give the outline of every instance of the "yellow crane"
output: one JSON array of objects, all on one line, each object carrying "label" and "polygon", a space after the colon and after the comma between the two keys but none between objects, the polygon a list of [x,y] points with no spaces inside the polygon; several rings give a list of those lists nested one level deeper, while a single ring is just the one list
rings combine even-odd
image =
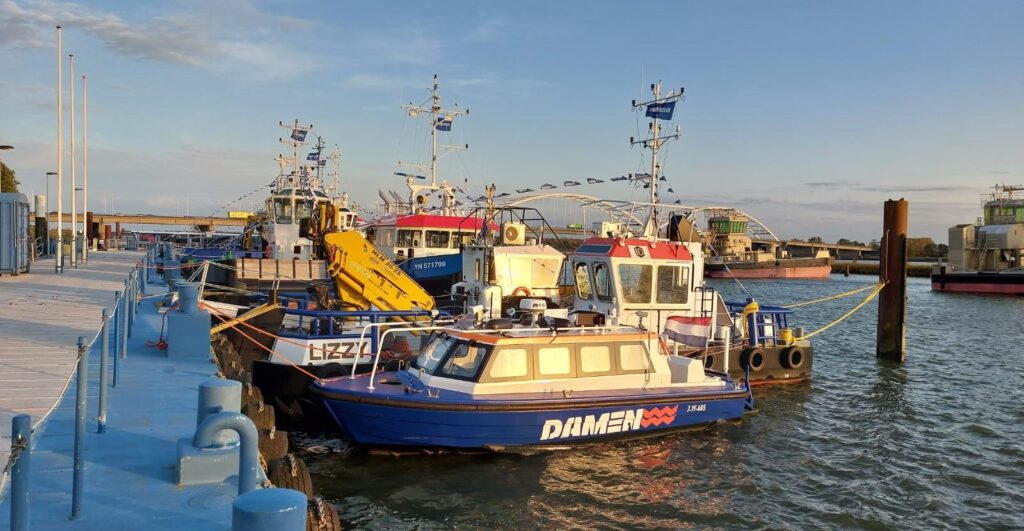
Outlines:
[{"label": "yellow crane", "polygon": [[434,299],[417,283],[357,232],[353,231],[329,232],[323,236],[328,255],[327,273],[335,280],[339,299],[343,306],[358,309],[374,308],[387,311],[432,310],[435,306]]}]

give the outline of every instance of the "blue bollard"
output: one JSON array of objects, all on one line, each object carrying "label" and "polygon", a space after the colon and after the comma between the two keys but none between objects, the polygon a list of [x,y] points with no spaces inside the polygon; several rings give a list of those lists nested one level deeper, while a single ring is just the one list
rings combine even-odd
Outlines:
[{"label": "blue bollard", "polygon": [[233,502],[231,531],[302,531],[306,529],[307,500],[304,494],[291,489],[272,488],[262,489],[244,494]]},{"label": "blue bollard", "polygon": [[107,384],[108,370],[109,346],[109,318],[108,309],[102,309],[101,344],[100,376],[99,381],[99,409],[97,419],[98,424],[97,433],[105,433],[108,390]]},{"label": "blue bollard", "polygon": [[12,420],[11,455],[14,463],[11,467],[10,519],[12,531],[29,531],[29,483],[31,456],[31,417],[26,414],[18,414]]},{"label": "blue bollard", "polygon": [[217,444],[219,435],[222,430],[234,430],[239,434],[240,443],[238,486],[238,494],[242,495],[256,489],[259,483],[258,442],[258,433],[254,424],[250,419],[241,413],[229,412],[223,412],[209,415],[197,429],[191,444],[196,448],[206,448],[213,447]]},{"label": "blue bollard", "polygon": [[76,413],[75,434],[73,456],[74,460],[73,471],[73,483],[71,520],[77,519],[81,510],[81,500],[84,478],[84,465],[82,457],[85,433],[85,418],[87,406],[88,372],[88,350],[85,337],[78,337],[78,363],[76,399]]},{"label": "blue bollard", "polygon": [[[240,412],[242,386],[240,382],[218,378],[211,378],[199,384],[196,427],[199,427],[208,416],[223,412]],[[216,436],[213,446],[225,447],[234,445],[238,443],[238,435],[230,430],[224,430]]]}]

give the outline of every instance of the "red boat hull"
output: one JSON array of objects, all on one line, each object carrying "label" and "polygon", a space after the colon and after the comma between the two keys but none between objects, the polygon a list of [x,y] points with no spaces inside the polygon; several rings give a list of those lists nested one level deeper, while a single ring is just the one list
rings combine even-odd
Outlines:
[{"label": "red boat hull", "polygon": [[1024,295],[1024,274],[1020,273],[935,273],[931,275],[932,291],[986,294],[1015,295]]},{"label": "red boat hull", "polygon": [[831,273],[831,266],[823,265],[821,266],[799,267],[776,267],[750,268],[732,267],[728,270],[706,270],[706,276],[713,278],[765,279],[827,279]]}]

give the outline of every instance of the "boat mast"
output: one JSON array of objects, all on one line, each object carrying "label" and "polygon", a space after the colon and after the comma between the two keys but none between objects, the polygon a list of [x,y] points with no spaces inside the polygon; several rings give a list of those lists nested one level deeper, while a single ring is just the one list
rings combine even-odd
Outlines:
[{"label": "boat mast", "polygon": [[644,230],[643,236],[652,239],[658,238],[658,207],[659,201],[658,192],[659,172],[658,153],[667,140],[680,138],[681,128],[677,125],[674,134],[661,136],[661,128],[660,119],[671,120],[676,102],[683,99],[684,88],[680,87],[678,91],[672,90],[665,96],[661,96],[661,82],[650,85],[654,99],[644,102],[632,101],[632,107],[634,111],[641,107],[647,107],[646,116],[653,118],[649,125],[650,138],[642,139],[630,138],[630,146],[641,144],[643,148],[651,149],[651,171],[648,178],[648,186],[650,190],[650,207]]},{"label": "boat mast", "polygon": [[[431,159],[429,166],[422,164],[397,162],[401,166],[411,167],[423,172],[428,172],[430,176],[430,185],[419,185],[413,184],[415,179],[427,179],[421,175],[412,175],[402,172],[396,172],[397,175],[406,177],[407,184],[410,190],[409,204],[411,213],[426,206],[427,196],[423,196],[422,204],[417,205],[420,190],[444,190],[444,195],[442,207],[444,215],[454,215],[454,191],[450,189],[447,182],[443,181],[441,185],[437,185],[437,163],[440,158],[449,153],[457,150],[468,149],[468,144],[458,146],[438,144],[437,137],[437,131],[450,131],[455,117],[469,114],[469,109],[460,109],[457,104],[448,109],[441,107],[441,97],[439,93],[439,79],[435,73],[433,80],[432,92],[429,104],[425,103],[417,105],[411,103],[400,106],[409,113],[409,117],[423,117],[429,124],[431,128]],[[442,148],[442,152],[438,155],[438,148]]]}]

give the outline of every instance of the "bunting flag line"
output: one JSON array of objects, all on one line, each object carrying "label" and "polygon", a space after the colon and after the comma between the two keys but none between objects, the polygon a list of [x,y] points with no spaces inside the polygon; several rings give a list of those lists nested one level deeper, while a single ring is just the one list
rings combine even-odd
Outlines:
[{"label": "bunting flag line", "polygon": [[521,194],[524,193],[533,192],[534,190],[530,188],[527,188],[523,189],[517,189],[516,192]]},{"label": "bunting flag line", "polygon": [[539,188],[543,190],[549,189],[553,189],[557,188],[557,187],[551,184],[546,183]]},{"label": "bunting flag line", "polygon": [[567,180],[563,182],[563,186],[566,187],[574,186],[578,186],[582,184],[577,181],[575,181]]},{"label": "bunting flag line", "polygon": [[595,178],[590,177],[592,178],[587,178],[587,183],[590,184],[594,184],[601,183],[605,182],[601,179]]}]

